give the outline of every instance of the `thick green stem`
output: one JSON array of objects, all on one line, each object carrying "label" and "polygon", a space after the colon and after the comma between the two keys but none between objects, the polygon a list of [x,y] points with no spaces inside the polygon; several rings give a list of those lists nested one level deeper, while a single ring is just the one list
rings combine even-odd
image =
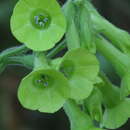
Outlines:
[{"label": "thick green stem", "polygon": [[40,52],[35,52],[34,63],[34,70],[43,69],[49,68],[48,62],[46,56],[45,57],[44,53]]},{"label": "thick green stem", "polygon": [[97,50],[104,56],[108,59],[115,68],[117,72],[120,76],[121,77],[123,77],[129,70],[130,62],[130,58],[126,55],[121,52],[110,43],[102,37],[95,37],[96,47],[97,45]]}]

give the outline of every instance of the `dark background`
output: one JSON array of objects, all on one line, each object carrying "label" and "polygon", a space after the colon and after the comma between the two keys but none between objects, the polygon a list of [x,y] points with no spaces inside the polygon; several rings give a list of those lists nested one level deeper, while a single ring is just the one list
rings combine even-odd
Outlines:
[{"label": "dark background", "polygon": [[[69,130],[69,124],[68,120],[66,116],[62,110],[54,114],[46,114],[33,111],[30,111],[23,108],[22,107],[19,103],[17,99],[17,89],[18,85],[20,82],[21,78],[25,76],[25,75],[30,71],[26,69],[21,67],[15,66],[10,66],[6,68],[6,70],[0,76],[0,130]],[[94,0],[92,1],[101,14],[114,24],[121,28],[122,28],[130,32],[130,0]],[[9,22],[12,11],[14,6],[17,1],[18,0],[0,0],[0,51],[1,51],[9,47],[17,45],[20,45],[12,35],[10,30],[10,26]],[[129,122],[119,129],[117,130],[130,130],[130,120]],[[60,1],[61,5],[64,1]]]}]

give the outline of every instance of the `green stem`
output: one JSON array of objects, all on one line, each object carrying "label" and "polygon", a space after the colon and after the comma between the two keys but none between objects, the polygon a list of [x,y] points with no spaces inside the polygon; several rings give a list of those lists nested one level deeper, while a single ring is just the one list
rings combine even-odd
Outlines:
[{"label": "green stem", "polygon": [[61,42],[53,49],[46,55],[48,58],[52,58],[53,57],[62,50],[66,48],[66,43],[65,45],[66,41],[65,39]]},{"label": "green stem", "polygon": [[[18,64],[19,66],[19,64],[28,68],[33,68],[34,57],[33,53],[32,55],[26,55],[12,56],[7,58],[6,61],[7,59],[6,63],[7,65],[9,64],[13,65],[11,64]],[[48,58],[52,58],[53,57],[58,53],[65,48],[66,48],[66,43],[65,45],[66,41],[64,40],[60,43],[45,56]],[[42,55],[44,55],[43,53]]]},{"label": "green stem", "polygon": [[[5,68],[7,67],[5,66],[12,65],[18,65],[23,66],[29,69],[32,69],[33,67],[34,57],[33,53],[32,55],[18,55],[24,53],[30,49],[26,48],[23,44],[23,46],[10,48],[2,52],[1,51],[0,59],[1,63],[0,64],[0,73],[2,73]],[[65,40],[64,40],[60,43],[46,55],[47,58],[51,58],[53,57],[59,52],[65,48],[66,48]],[[43,57],[45,57],[41,59],[43,59],[46,57],[42,56]],[[15,56],[16,55],[18,56]],[[40,64],[41,66],[41,63]]]},{"label": "green stem", "polygon": [[15,56],[6,58],[6,60],[1,63],[0,64],[0,74],[5,70],[8,65],[15,65],[25,67],[28,69],[32,69],[31,70],[33,69],[33,65],[34,57],[33,55],[23,55],[19,56]]},{"label": "green stem", "polygon": [[5,50],[0,53],[0,72],[1,74],[9,63],[8,62],[8,58],[12,56],[24,53],[28,51],[30,49],[27,48],[23,45],[19,47],[13,47]]},{"label": "green stem", "polygon": [[6,64],[9,65],[20,65],[25,67],[29,69],[33,69],[33,67],[34,55],[22,55],[20,56],[15,56],[7,58]]},{"label": "green stem", "polygon": [[120,76],[121,77],[123,77],[129,70],[130,62],[130,58],[126,55],[121,52],[110,43],[102,37],[95,37],[95,41],[97,48],[98,51],[104,56],[108,59],[115,68],[117,72]]},{"label": "green stem", "polygon": [[1,51],[0,57],[0,61],[10,56],[12,56],[24,53],[28,51],[29,50],[25,45],[21,45],[23,46],[9,48],[5,50],[2,52]]},{"label": "green stem", "polygon": [[35,52],[34,63],[34,70],[43,69],[49,68],[48,62],[46,57],[44,53],[42,52]]}]

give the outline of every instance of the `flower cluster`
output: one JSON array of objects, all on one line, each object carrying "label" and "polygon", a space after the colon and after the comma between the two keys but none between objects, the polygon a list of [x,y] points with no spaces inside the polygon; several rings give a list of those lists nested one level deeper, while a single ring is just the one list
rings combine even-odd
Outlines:
[{"label": "flower cluster", "polygon": [[[95,8],[94,8],[89,0],[69,0],[63,5],[62,10],[57,0],[19,0],[14,9],[11,19],[11,29],[12,33],[16,38],[17,40],[33,51],[32,57],[25,63],[31,63],[32,72],[22,79],[18,91],[18,97],[21,104],[26,108],[33,110],[37,110],[41,112],[54,113],[63,107],[69,118],[71,123],[71,130],[103,130],[104,128],[115,129],[124,124],[130,116],[130,99],[126,96],[130,96],[130,35],[125,31],[120,29],[113,25],[100,15]],[[106,64],[109,66],[111,63],[110,70],[114,70],[121,80],[120,86],[117,84],[113,84],[109,78],[107,69],[104,69]],[[63,56],[56,58],[55,57],[57,53],[66,48],[67,47],[68,51]],[[93,123],[93,121],[97,121],[100,127],[98,129]],[[104,62],[104,57],[106,58],[106,62]]]}]

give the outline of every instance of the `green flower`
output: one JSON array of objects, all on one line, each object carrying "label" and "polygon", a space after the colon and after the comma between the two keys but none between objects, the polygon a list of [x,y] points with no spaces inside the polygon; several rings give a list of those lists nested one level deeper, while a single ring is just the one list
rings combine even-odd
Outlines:
[{"label": "green flower", "polygon": [[103,117],[103,126],[105,126],[107,128],[112,129],[116,129],[120,127],[127,122],[127,121],[130,116],[130,109],[129,111],[130,107],[130,99],[128,98],[126,98],[126,99],[122,101],[118,104],[112,107],[107,107],[105,110]]},{"label": "green flower", "polygon": [[130,98],[126,98],[122,99],[120,97],[120,88],[112,84],[107,77],[103,74],[102,75],[102,79],[103,77],[104,84],[103,84],[99,86],[98,87],[102,93],[103,97],[103,103],[105,110],[104,108],[103,118],[102,123],[101,121],[103,127],[110,129],[115,129],[121,127],[125,122],[126,124],[126,122],[130,116]]},{"label": "green flower", "polygon": [[66,28],[66,22],[64,17],[61,11],[60,5],[58,4],[56,0],[19,0],[14,9],[13,14],[11,18],[11,29],[13,34],[16,38],[16,39],[22,43],[23,43],[29,48],[36,51],[40,51],[47,50],[53,47],[62,37],[65,32]]},{"label": "green flower", "polygon": [[64,109],[70,121],[70,126],[71,130],[104,130],[100,128],[96,128],[96,127],[91,118],[88,114],[81,110],[80,108],[74,101],[68,100],[64,105]]},{"label": "green flower", "polygon": [[68,80],[70,85],[71,98],[76,100],[80,100],[88,97],[91,93],[93,89],[94,80],[95,80],[98,74],[99,70],[99,63],[97,59],[96,60],[96,56],[90,53],[85,49],[81,48],[77,49],[75,49],[67,52],[63,58],[63,59],[60,65],[59,69],[65,76]]},{"label": "green flower", "polygon": [[25,108],[33,110],[38,110],[41,112],[53,113],[60,109],[63,105],[65,102],[65,101],[69,96],[69,87],[68,82],[62,73],[52,69],[41,69],[32,72],[28,75],[21,81],[20,86],[18,90],[18,97],[20,102]]}]

